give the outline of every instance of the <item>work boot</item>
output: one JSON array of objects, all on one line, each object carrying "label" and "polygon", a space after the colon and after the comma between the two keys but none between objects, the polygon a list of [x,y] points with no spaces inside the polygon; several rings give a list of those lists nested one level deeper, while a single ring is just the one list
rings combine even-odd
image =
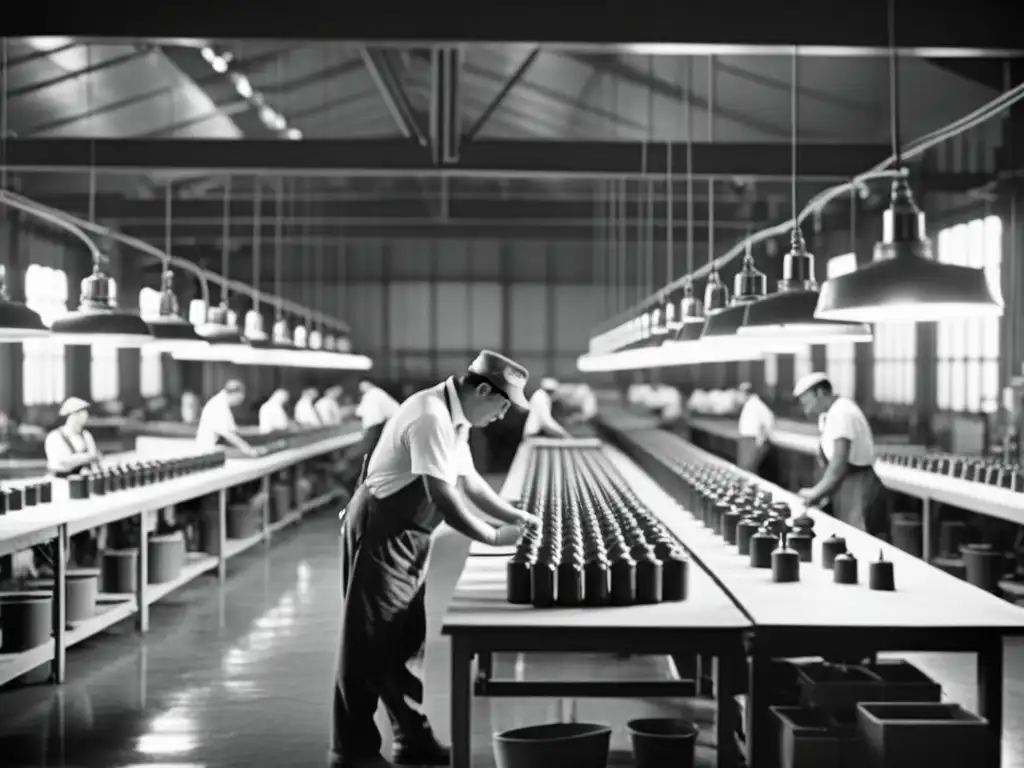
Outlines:
[{"label": "work boot", "polygon": [[409,744],[395,744],[393,748],[393,754],[392,761],[396,765],[435,766],[445,766],[450,765],[451,755],[449,748],[440,744],[434,735],[428,731],[423,738]]}]

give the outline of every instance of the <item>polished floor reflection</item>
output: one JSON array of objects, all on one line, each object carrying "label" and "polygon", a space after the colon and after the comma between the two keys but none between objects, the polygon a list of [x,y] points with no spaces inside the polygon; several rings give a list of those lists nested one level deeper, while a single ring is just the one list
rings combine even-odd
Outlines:
[{"label": "polished floor reflection", "polygon": [[[64,766],[110,768],[220,768],[263,766],[307,768],[325,764],[336,639],[339,592],[335,518],[323,513],[278,539],[268,556],[259,550],[233,561],[227,585],[219,590],[213,577],[196,582],[161,602],[153,611],[151,632],[139,637],[128,623],[71,651],[67,684],[60,688],[42,686],[0,691],[0,766]],[[474,710],[474,766],[492,766],[491,737],[493,731],[574,717],[615,726],[613,765],[629,765],[628,742],[622,727],[627,719],[649,713],[685,711],[710,725],[708,706],[672,707],[651,702],[594,700],[571,702],[547,700],[476,700]],[[439,734],[448,734],[448,666],[446,641],[439,636],[439,618],[469,548],[462,538],[447,531],[440,535],[431,561],[428,597],[431,624],[427,666],[428,709]],[[552,679],[557,676],[620,679],[667,675],[667,665],[658,658],[578,658],[571,660],[532,655],[497,657],[498,674]],[[1024,768],[1024,644],[1007,646],[1007,736],[1004,742],[1004,766]],[[912,658],[943,684],[947,698],[974,706],[972,657],[917,655]],[[710,745],[700,748],[700,766],[714,765]]]}]

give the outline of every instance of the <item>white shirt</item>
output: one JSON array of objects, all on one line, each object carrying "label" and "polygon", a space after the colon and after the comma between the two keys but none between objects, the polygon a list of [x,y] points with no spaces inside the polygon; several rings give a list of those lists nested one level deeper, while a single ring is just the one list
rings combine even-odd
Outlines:
[{"label": "white shirt", "polygon": [[851,400],[843,397],[838,397],[828,411],[819,418],[819,428],[821,436],[821,447],[826,459],[831,462],[834,451],[834,442],[838,439],[847,439],[851,442],[848,460],[850,464],[856,467],[867,467],[874,463],[875,458],[873,434],[865,415],[858,405]]},{"label": "white shirt", "polygon": [[656,406],[660,411],[662,418],[668,420],[674,420],[682,416],[683,412],[682,396],[678,389],[674,387],[666,385],[661,385],[655,391],[655,399]]},{"label": "white shirt", "polygon": [[315,427],[322,426],[323,424],[312,400],[302,397],[297,402],[295,406],[294,417],[297,424],[303,427]]},{"label": "white shirt", "polygon": [[584,390],[580,396],[580,411],[581,417],[585,420],[589,420],[595,417],[598,411],[598,401],[595,393],[589,387]]},{"label": "white shirt", "polygon": [[72,435],[59,428],[48,433],[45,439],[44,448],[48,466],[51,471],[55,470],[63,461],[75,454],[93,453],[98,454],[96,444],[90,432],[85,430],[79,435]]},{"label": "white shirt", "polygon": [[259,428],[261,432],[268,433],[287,430],[290,425],[290,420],[284,406],[277,400],[272,399],[265,402],[259,409]]},{"label": "white shirt", "polygon": [[355,413],[360,418],[363,430],[382,424],[387,421],[397,413],[400,407],[398,402],[382,389],[378,387],[372,387],[363,394]]},{"label": "white shirt", "polygon": [[323,425],[336,425],[341,423],[341,409],[336,400],[332,397],[325,396],[317,400],[314,406],[315,412]]},{"label": "white shirt", "polygon": [[538,388],[533,394],[529,401],[530,410],[524,428],[524,436],[533,436],[541,433],[544,425],[551,417],[551,411],[552,403],[550,394],[546,390]]},{"label": "white shirt", "polygon": [[227,393],[222,390],[207,401],[200,414],[196,435],[196,441],[201,448],[212,448],[216,447],[220,438],[237,432],[236,422],[228,400]]},{"label": "white shirt", "polygon": [[[453,485],[463,476],[475,471],[468,443],[470,423],[466,420],[451,377],[442,384],[413,394],[401,404],[393,417],[387,420],[378,443],[369,461],[365,483],[369,491],[377,498],[387,498],[425,474]],[[451,409],[450,415],[445,403],[444,391],[447,391]]]},{"label": "white shirt", "polygon": [[738,432],[741,437],[754,438],[759,445],[769,437],[774,427],[775,415],[763,400],[757,394],[751,394],[741,410],[738,426]]}]

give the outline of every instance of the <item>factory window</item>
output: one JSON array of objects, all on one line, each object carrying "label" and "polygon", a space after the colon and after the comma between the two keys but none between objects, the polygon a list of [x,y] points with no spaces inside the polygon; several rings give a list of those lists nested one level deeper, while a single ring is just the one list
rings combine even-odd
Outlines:
[{"label": "factory window", "polygon": [[[962,318],[941,321],[936,324],[937,378],[936,398],[938,409],[959,412],[992,412],[997,409],[999,398],[1000,318]],[[998,216],[990,216],[939,231],[937,242],[937,257],[941,262],[984,269],[994,292],[1000,296],[1002,244],[1002,224]]]},{"label": "factory window", "polygon": [[[852,398],[856,397],[855,354],[855,344],[851,342],[839,342],[830,344],[825,347],[826,359],[826,371],[836,391],[845,397]],[[827,278],[832,279],[855,271],[857,264],[856,254],[852,252],[829,259],[826,265]]]},{"label": "factory window", "polygon": [[805,346],[793,356],[794,361],[793,380],[794,382],[798,381],[803,377],[813,372],[813,365],[812,350],[810,346]]},{"label": "factory window", "polygon": [[96,402],[107,402],[117,400],[119,396],[119,348],[109,345],[91,345],[90,350],[91,359],[90,376],[91,397]]},{"label": "factory window", "polygon": [[[162,353],[157,345],[145,345],[140,350],[140,393],[142,397],[147,398],[159,396],[163,393]],[[139,315],[146,319],[159,316],[161,293],[151,288],[142,288],[139,297]]]},{"label": "factory window", "polygon": [[[24,341],[22,345],[23,355],[23,401],[26,406],[57,404],[65,398],[65,346],[58,341],[47,339]],[[56,319],[67,312],[68,284],[66,273],[62,270],[33,264],[28,267],[25,273],[25,297],[27,306],[38,313],[48,328]]]},{"label": "factory window", "polygon": [[766,354],[764,357],[764,383],[766,387],[773,388],[778,387],[778,355],[772,354]]},{"label": "factory window", "polygon": [[910,405],[915,401],[916,389],[917,324],[911,323],[895,323],[875,324],[874,331],[873,351],[874,357],[874,398],[877,403],[893,405]]}]

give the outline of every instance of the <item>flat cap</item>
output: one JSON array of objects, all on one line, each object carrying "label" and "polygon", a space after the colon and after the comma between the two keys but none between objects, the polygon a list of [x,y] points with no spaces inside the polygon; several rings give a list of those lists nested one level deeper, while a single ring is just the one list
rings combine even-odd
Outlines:
[{"label": "flat cap", "polygon": [[482,350],[470,365],[467,371],[484,377],[505,394],[513,405],[525,410],[529,410],[529,403],[525,396],[524,390],[529,376],[528,370],[520,364],[501,354],[488,350]]},{"label": "flat cap", "polygon": [[797,382],[793,391],[793,397],[798,398],[815,387],[823,383],[831,383],[827,374],[822,372],[815,372],[802,377]]}]

